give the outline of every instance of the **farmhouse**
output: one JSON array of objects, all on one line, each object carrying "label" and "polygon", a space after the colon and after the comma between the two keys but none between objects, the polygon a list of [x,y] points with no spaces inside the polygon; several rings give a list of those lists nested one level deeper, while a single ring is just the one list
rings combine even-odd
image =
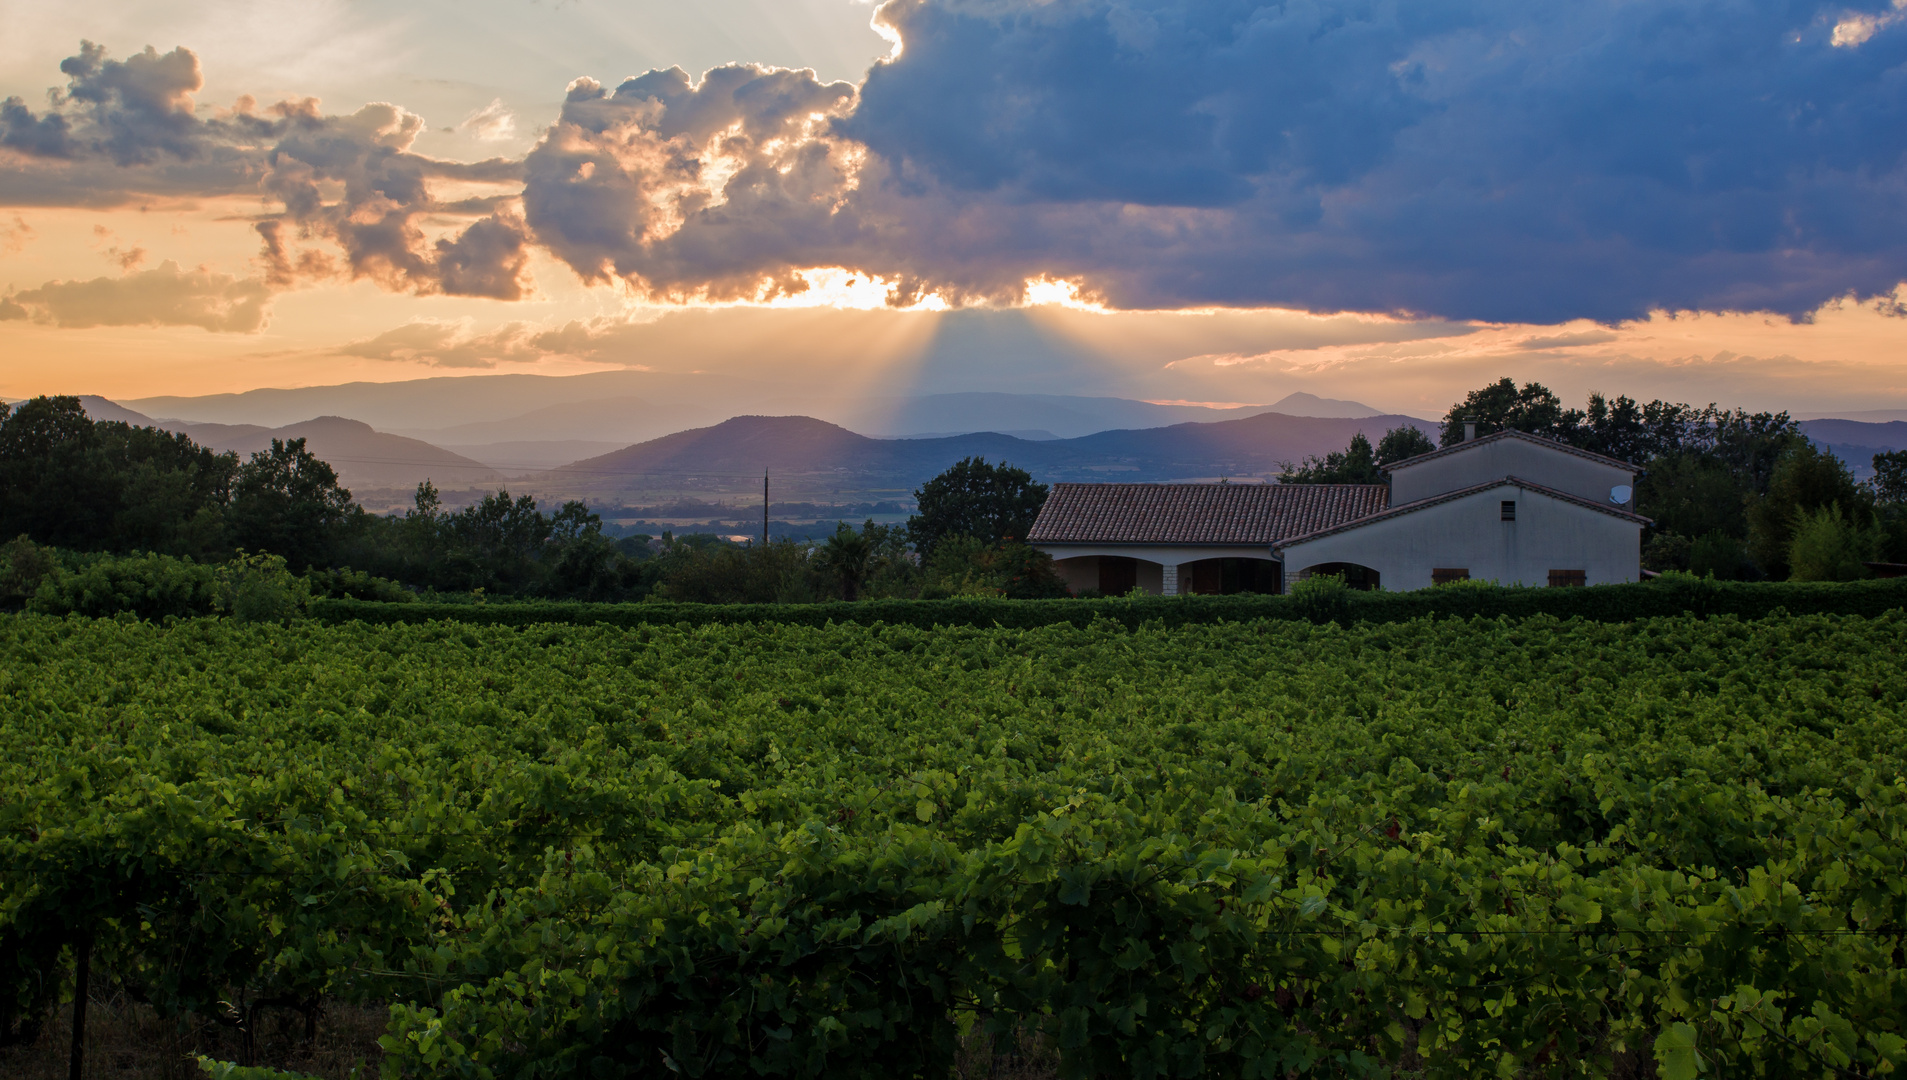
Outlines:
[{"label": "farmhouse", "polygon": [[1526,585],[1584,585],[1638,580],[1641,518],[1632,510],[1635,466],[1539,437],[1506,430],[1388,465],[1388,485],[1178,484],[1056,484],[1029,534],[1027,542],[1050,555],[1068,587],[1123,594],[1135,587],[1154,594],[1283,592],[1286,582],[1314,574],[1339,574],[1356,587],[1400,590],[1471,578]]}]

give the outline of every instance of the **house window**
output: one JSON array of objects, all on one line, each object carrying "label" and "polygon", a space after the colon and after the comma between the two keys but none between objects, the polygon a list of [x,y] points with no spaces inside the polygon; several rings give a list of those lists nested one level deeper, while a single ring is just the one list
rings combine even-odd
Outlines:
[{"label": "house window", "polygon": [[1501,521],[1512,522],[1516,520],[1516,502],[1512,500],[1506,500],[1501,502]]},{"label": "house window", "polygon": [[1452,582],[1468,580],[1470,576],[1468,568],[1433,568],[1432,578],[1434,585],[1442,585]]},{"label": "house window", "polygon": [[1575,569],[1551,569],[1549,573],[1549,586],[1554,587],[1580,587],[1586,584],[1585,570]]}]

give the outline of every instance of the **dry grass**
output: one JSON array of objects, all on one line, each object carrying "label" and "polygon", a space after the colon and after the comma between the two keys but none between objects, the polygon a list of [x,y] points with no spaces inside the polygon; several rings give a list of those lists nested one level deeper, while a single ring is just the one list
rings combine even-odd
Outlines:
[{"label": "dry grass", "polygon": [[[194,1058],[198,1053],[229,1061],[242,1060],[244,1050],[238,1033],[227,1026],[194,1017],[169,1020],[158,1018],[151,1009],[119,998],[93,999],[88,1009],[84,1076],[89,1080],[203,1080]],[[315,1039],[306,1043],[304,1015],[286,1010],[265,1016],[258,1031],[255,1062],[333,1080],[355,1077],[376,1077],[382,1053],[376,1040],[384,1032],[387,1011],[329,1004],[318,1015]],[[49,1021],[34,1043],[0,1049],[0,1076],[10,1080],[67,1080],[71,1039],[71,1010],[64,1007]]]}]

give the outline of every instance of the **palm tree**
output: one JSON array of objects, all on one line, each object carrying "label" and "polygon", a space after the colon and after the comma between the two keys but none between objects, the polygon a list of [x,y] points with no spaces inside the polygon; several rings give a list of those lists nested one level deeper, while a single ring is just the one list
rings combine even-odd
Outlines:
[{"label": "palm tree", "polygon": [[852,601],[857,599],[860,586],[867,576],[869,562],[873,552],[872,539],[863,532],[857,531],[845,522],[840,522],[836,531],[823,545],[818,555],[820,563],[839,579],[843,600]]}]

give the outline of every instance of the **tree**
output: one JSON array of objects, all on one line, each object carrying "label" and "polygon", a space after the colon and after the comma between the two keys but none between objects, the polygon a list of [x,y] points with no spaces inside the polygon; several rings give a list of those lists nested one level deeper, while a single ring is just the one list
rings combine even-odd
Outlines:
[{"label": "tree", "polygon": [[1469,393],[1463,401],[1453,405],[1444,418],[1441,445],[1450,446],[1463,441],[1465,421],[1475,423],[1478,436],[1505,430],[1515,430],[1547,437],[1566,440],[1582,418],[1581,412],[1565,409],[1556,395],[1538,383],[1527,383],[1519,390],[1513,380],[1506,377]]},{"label": "tree", "polygon": [[340,487],[335,469],[306,450],[306,439],[272,440],[269,450],[257,452],[238,470],[229,516],[234,540],[240,548],[283,555],[295,573],[326,562],[339,545],[354,508],[349,491]]},{"label": "tree", "polygon": [[1385,480],[1373,447],[1361,432],[1354,434],[1346,451],[1329,453],[1322,458],[1310,457],[1300,466],[1284,465],[1278,478],[1283,484],[1382,484]]},{"label": "tree", "polygon": [[108,466],[94,426],[75,396],[33,398],[13,408],[0,426],[0,535],[27,534],[39,543],[80,550],[112,549],[112,523],[118,509],[119,479]]},{"label": "tree", "polygon": [[545,560],[549,567],[543,589],[547,594],[582,600],[612,600],[625,598],[633,581],[640,576],[636,563],[622,554],[613,541],[603,535],[601,518],[581,501],[566,501],[550,519],[550,533]]},{"label": "tree", "polygon": [[1739,409],[1732,411],[1720,410],[1711,404],[1702,414],[1688,442],[1714,456],[1739,477],[1747,490],[1758,496],[1767,493],[1778,463],[1794,447],[1806,444],[1807,440],[1798,423],[1785,412],[1749,414]]},{"label": "tree", "polygon": [[1787,554],[1791,580],[1806,581],[1848,581],[1870,576],[1863,563],[1874,559],[1879,542],[1878,532],[1870,525],[1849,518],[1837,502],[1805,512],[1797,516]]},{"label": "tree", "polygon": [[1716,456],[1701,452],[1686,452],[1651,460],[1636,486],[1637,511],[1653,520],[1655,531],[1691,539],[1715,533],[1737,537],[1747,535],[1747,507],[1754,494],[1748,483]]},{"label": "tree", "polygon": [[959,462],[915,491],[919,511],[908,522],[909,537],[923,558],[930,556],[936,545],[949,536],[966,536],[994,544],[1026,536],[1049,492],[1047,485],[1034,482],[1028,472],[1003,463],[996,466],[976,456]]},{"label": "tree", "polygon": [[1627,396],[1619,395],[1612,401],[1600,393],[1591,392],[1587,407],[1568,436],[1575,445],[1602,455],[1640,464],[1652,458],[1681,451],[1703,422],[1704,413],[1691,406],[1658,400],[1642,405]]},{"label": "tree", "polygon": [[1404,425],[1389,430],[1380,440],[1376,448],[1377,463],[1381,466],[1387,466],[1423,454],[1433,452],[1437,447],[1423,431],[1413,425]]},{"label": "tree", "polygon": [[1322,458],[1309,456],[1301,466],[1283,465],[1279,481],[1288,484],[1382,484],[1388,482],[1383,467],[1436,449],[1427,436],[1414,426],[1404,425],[1387,431],[1374,449],[1364,433],[1355,433],[1345,451],[1329,453]]},{"label": "tree", "polygon": [[797,602],[816,598],[807,579],[810,563],[806,546],[785,540],[743,547],[722,542],[709,535],[673,538],[661,558],[659,594],[670,600],[701,603],[760,603]]},{"label": "tree", "polygon": [[526,495],[512,498],[506,490],[500,490],[473,505],[446,517],[444,527],[446,552],[434,576],[451,587],[511,593],[534,591],[539,561],[552,534],[552,522],[541,513],[533,496]]},{"label": "tree", "polygon": [[1770,576],[1778,579],[1788,577],[1791,545],[1797,529],[1806,514],[1837,505],[1857,527],[1866,528],[1871,516],[1865,495],[1856,484],[1846,465],[1831,453],[1804,440],[1790,447],[1781,457],[1772,474],[1766,494],[1750,505],[1748,512],[1748,547],[1758,566]]},{"label": "tree", "polygon": [[38,397],[9,410],[0,404],[0,535],[23,533],[42,543],[83,551],[145,550],[178,555],[218,556],[226,550],[224,512],[238,464],[237,457],[198,446],[185,436],[155,428],[89,420],[77,397]]},{"label": "tree", "polygon": [[823,544],[815,556],[820,567],[837,580],[842,600],[855,601],[868,574],[870,561],[874,552],[873,521],[869,518],[864,529],[858,532],[845,522],[838,523],[835,533]]},{"label": "tree", "polygon": [[118,504],[111,523],[112,551],[139,550],[219,559],[230,552],[225,517],[240,466],[237,454],[198,446],[186,435],[151,427],[135,427],[115,421],[95,424],[95,434],[108,467],[119,479]]},{"label": "tree", "polygon": [[1907,507],[1907,449],[1873,455],[1872,460],[1874,474],[1868,483],[1877,504],[1889,507]]},{"label": "tree", "polygon": [[1018,599],[1056,598],[1070,595],[1048,555],[1016,540],[993,545],[970,536],[955,535],[945,538],[925,564],[922,598],[957,596],[1005,596]]}]

